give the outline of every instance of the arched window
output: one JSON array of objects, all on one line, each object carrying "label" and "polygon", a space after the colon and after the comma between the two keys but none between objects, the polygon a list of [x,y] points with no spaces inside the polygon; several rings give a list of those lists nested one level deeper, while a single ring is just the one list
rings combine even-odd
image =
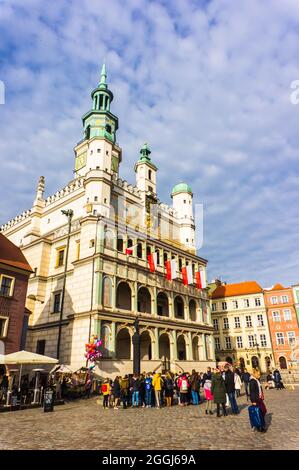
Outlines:
[{"label": "arched window", "polygon": [[147,245],[146,250],[146,256],[149,257],[147,256],[151,255],[151,246],[149,245]]},{"label": "arched window", "polygon": [[153,358],[152,357],[151,337],[148,331],[143,331],[141,335],[140,336],[140,354],[141,360],[150,360]]},{"label": "arched window", "polygon": [[151,313],[151,296],[149,290],[145,287],[141,287],[138,291],[138,303],[137,301],[138,307],[138,312],[145,313]]},{"label": "arched window", "polygon": [[103,279],[103,287],[102,294],[103,302],[103,306],[107,307],[111,307],[112,305],[112,279],[106,276]]},{"label": "arched window", "polygon": [[169,306],[168,299],[167,295],[163,292],[160,292],[157,297],[157,314],[160,316],[169,316]]},{"label": "arched window", "polygon": [[118,359],[130,359],[131,351],[131,337],[129,332],[127,328],[122,328],[118,333],[116,339],[116,355]]},{"label": "arched window", "polygon": [[196,321],[196,303],[194,299],[191,299],[189,303],[189,316],[191,321]]},{"label": "arched window", "polygon": [[183,319],[184,317],[184,302],[181,296],[176,296],[174,302],[174,312],[175,318],[179,318]]},{"label": "arched window", "polygon": [[107,357],[109,356],[110,348],[110,330],[108,325],[102,324],[101,327],[101,334],[100,338],[102,341],[101,351],[103,355],[103,357]]},{"label": "arched window", "polygon": [[105,248],[112,249],[114,248],[114,236],[113,232],[106,227],[105,226],[104,233],[104,244]]},{"label": "arched window", "polygon": [[148,177],[150,181],[152,178],[152,170],[149,170],[148,173]]},{"label": "arched window", "polygon": [[168,253],[166,252],[164,252],[163,258],[164,264],[165,266],[165,264],[168,259]]},{"label": "arched window", "polygon": [[117,287],[117,294],[116,305],[118,309],[129,310],[130,312],[131,308],[131,289],[129,285],[125,282],[120,282]]},{"label": "arched window", "polygon": [[141,259],[142,257],[142,250],[143,252],[142,247],[142,243],[140,242],[138,242],[137,247],[137,257]]},{"label": "arched window", "polygon": [[123,236],[120,234],[118,234],[117,243],[117,249],[119,252],[123,252],[124,247],[124,243]]},{"label": "arched window", "polygon": [[183,335],[180,335],[177,339],[177,347],[178,359],[181,360],[186,360],[186,344],[185,339]]},{"label": "arched window", "polygon": [[155,252],[157,255],[157,265],[160,265],[160,250],[158,249],[156,249]]}]

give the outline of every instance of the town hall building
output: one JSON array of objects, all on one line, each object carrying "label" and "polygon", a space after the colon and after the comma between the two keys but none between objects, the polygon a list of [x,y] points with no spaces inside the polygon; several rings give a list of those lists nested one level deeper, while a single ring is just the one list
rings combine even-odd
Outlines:
[{"label": "town hall building", "polygon": [[[135,165],[136,183],[131,184],[120,178],[119,171],[122,160],[122,151],[116,141],[118,119],[110,110],[113,95],[107,84],[106,69],[103,65],[99,84],[91,93],[92,107],[83,117],[83,138],[74,148],[74,179],[51,196],[45,196],[45,177],[40,177],[32,207],[1,227],[2,234],[21,248],[34,272],[30,275],[26,306],[30,313],[26,350],[59,358],[62,363],[78,368],[86,364],[85,345],[93,334],[102,338],[103,357],[96,367],[101,376],[113,376],[132,372],[134,320],[138,317],[141,340],[141,370],[150,371],[169,368],[174,371],[202,370],[215,364],[213,331],[207,289],[196,286],[195,280],[198,270],[205,276],[207,261],[195,254],[195,223],[193,213],[193,194],[189,185],[180,182],[171,190],[172,206],[165,205],[157,198],[157,170],[148,145],[144,144]],[[176,260],[176,272],[172,274],[173,280],[167,280],[165,262]],[[192,273],[192,279],[186,286],[183,282],[182,271],[186,266]],[[155,261],[154,270],[150,271],[148,259],[151,254]]]}]

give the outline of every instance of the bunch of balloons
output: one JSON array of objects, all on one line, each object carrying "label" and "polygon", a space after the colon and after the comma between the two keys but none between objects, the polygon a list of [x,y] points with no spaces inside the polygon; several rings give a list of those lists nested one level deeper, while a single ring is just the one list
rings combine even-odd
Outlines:
[{"label": "bunch of balloons", "polygon": [[89,343],[85,344],[85,349],[86,351],[85,356],[89,362],[95,362],[101,358],[102,354],[100,350],[100,348],[102,344],[102,340],[98,339],[98,337],[94,335],[92,335]]}]

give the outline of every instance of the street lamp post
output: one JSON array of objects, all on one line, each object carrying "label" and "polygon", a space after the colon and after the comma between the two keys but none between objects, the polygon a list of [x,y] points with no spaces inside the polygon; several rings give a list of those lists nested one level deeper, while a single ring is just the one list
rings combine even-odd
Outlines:
[{"label": "street lamp post", "polygon": [[67,275],[68,256],[69,252],[70,239],[71,229],[71,225],[73,214],[73,210],[69,209],[70,210],[63,210],[61,211],[63,215],[67,216],[68,220],[68,230],[67,243],[66,250],[65,263],[63,281],[61,300],[60,310],[59,325],[58,331],[57,348],[57,352],[56,354],[58,360],[60,356],[60,350],[61,336],[62,328],[63,312],[65,296],[66,279]]}]

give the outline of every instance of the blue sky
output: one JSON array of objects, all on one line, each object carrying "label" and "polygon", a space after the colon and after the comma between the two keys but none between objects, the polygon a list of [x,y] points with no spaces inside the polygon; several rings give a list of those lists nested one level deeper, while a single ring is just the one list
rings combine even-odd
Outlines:
[{"label": "blue sky", "polygon": [[133,168],[142,144],[146,141],[150,143],[152,160],[159,168],[158,178],[159,198],[170,204],[170,190],[177,181],[184,180],[193,188],[195,203],[204,203],[204,244],[198,253],[209,260],[208,278],[220,277],[229,282],[255,279],[266,287],[278,281],[288,285],[299,281],[298,203],[299,171],[299,106],[290,103],[291,82],[299,78],[299,2],[295,0],[243,0],[181,1],[117,0],[45,1],[37,0],[0,0],[0,79],[5,83],[6,103],[0,106],[0,155],[1,161],[0,184],[0,224],[32,206],[37,179],[41,175],[46,176],[46,192],[50,195],[73,178],[73,147],[82,137],[81,117],[91,107],[90,93],[97,83],[102,61],[107,63],[109,85],[115,95],[111,111],[119,117],[120,127],[117,140],[123,149],[121,176],[131,182],[136,181]]}]

